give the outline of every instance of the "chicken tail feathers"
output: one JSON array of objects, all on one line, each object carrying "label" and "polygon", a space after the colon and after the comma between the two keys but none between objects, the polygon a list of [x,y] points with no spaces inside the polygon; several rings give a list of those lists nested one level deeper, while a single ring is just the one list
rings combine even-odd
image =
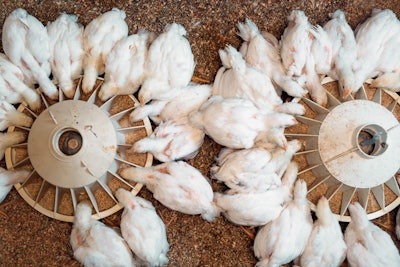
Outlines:
[{"label": "chicken tail feathers", "polygon": [[212,202],[209,208],[204,212],[201,215],[202,218],[210,222],[214,220],[215,218],[219,216],[221,211],[219,207],[213,202]]},{"label": "chicken tail feathers", "polygon": [[259,30],[255,23],[251,21],[251,20],[247,18],[245,21],[245,23],[238,23],[239,34],[238,32],[238,34],[244,41],[249,42],[251,39],[260,34]]},{"label": "chicken tail feathers", "polygon": [[224,67],[234,69],[234,70],[242,73],[244,72],[246,67],[246,63],[239,51],[237,51],[237,49],[230,45],[229,45],[224,49],[226,50],[219,50],[219,52],[220,58]]},{"label": "chicken tail feathers", "polygon": [[89,65],[85,67],[84,72],[84,76],[82,82],[82,89],[84,93],[90,93],[93,89],[94,85],[95,85],[98,74],[98,72],[95,66]]}]

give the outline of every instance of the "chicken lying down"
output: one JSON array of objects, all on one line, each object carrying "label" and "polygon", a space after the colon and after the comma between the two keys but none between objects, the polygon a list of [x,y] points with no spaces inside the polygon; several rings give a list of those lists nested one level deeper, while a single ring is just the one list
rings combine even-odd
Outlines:
[{"label": "chicken lying down", "polygon": [[251,148],[257,140],[259,134],[273,128],[284,128],[298,123],[292,115],[281,113],[276,113],[272,111],[258,108],[252,101],[247,99],[233,98],[224,99],[222,96],[213,96],[201,106],[199,110],[191,113],[189,117],[190,122],[196,127],[202,130],[218,143],[227,147],[240,149],[241,148]]},{"label": "chicken lying down", "polygon": [[295,184],[294,189],[293,198],[282,211],[278,217],[261,228],[258,232],[254,241],[254,254],[260,261],[255,265],[261,267],[267,266],[272,267],[283,265],[290,262],[300,256],[304,249],[312,229],[313,222],[311,216],[309,203],[306,197],[307,193],[307,189],[306,182],[302,180],[298,180]]},{"label": "chicken lying down", "polygon": [[154,198],[161,202],[165,206],[173,210],[192,215],[201,214],[202,218],[208,221],[211,221],[220,214],[213,201],[214,194],[210,184],[206,178],[195,168],[183,161],[165,163],[155,166],[143,168],[132,167],[121,170],[120,175],[126,179],[145,184],[148,189],[153,193]]},{"label": "chicken lying down", "polygon": [[7,148],[17,144],[19,144],[26,140],[26,135],[24,132],[20,131],[15,131],[11,132],[6,132],[0,133],[0,160],[4,159],[5,151]]},{"label": "chicken lying down", "polygon": [[33,87],[38,82],[44,93],[52,99],[58,99],[58,90],[49,77],[51,71],[49,62],[50,56],[49,38],[46,29],[41,22],[34,17],[28,14],[26,10],[19,8],[12,12],[6,19],[3,24],[2,41],[3,49],[5,53],[13,63],[21,69],[24,74],[24,81],[29,87]]},{"label": "chicken lying down", "polygon": [[0,100],[0,131],[4,130],[10,126],[14,125],[15,126],[29,127],[33,124],[33,119],[29,116],[21,112],[16,110],[14,106],[3,100]]},{"label": "chicken lying down", "polygon": [[121,232],[123,237],[137,257],[150,266],[162,266],[168,263],[168,259],[166,255],[169,249],[166,233],[166,229],[165,225],[157,213],[153,205],[148,201],[140,197],[134,195],[130,192],[120,187],[115,194],[119,202],[125,207],[121,217],[121,224],[120,222]]},{"label": "chicken lying down", "polygon": [[355,75],[352,68],[353,63],[356,61],[357,55],[357,46],[353,30],[347,22],[344,12],[340,10],[336,10],[331,16],[332,19],[327,22],[323,27],[329,38],[332,44],[332,66],[328,74],[331,78],[338,80],[339,90],[343,98],[345,99],[350,95],[352,88],[356,87]]},{"label": "chicken lying down", "polygon": [[92,214],[92,208],[86,203],[82,202],[77,205],[75,212],[74,221],[70,237],[70,243],[74,252],[74,258],[85,266],[138,266],[133,258],[132,253],[124,239],[113,229],[107,226],[101,222],[91,218]]},{"label": "chicken lying down", "polygon": [[28,176],[30,172],[27,170],[22,170],[24,169],[9,171],[0,167],[0,203],[2,203],[10,191],[13,185],[17,183],[22,183]]},{"label": "chicken lying down", "polygon": [[261,147],[254,147],[249,149],[235,150],[227,152],[227,148],[222,149],[216,161],[216,164],[210,169],[211,177],[225,183],[234,193],[261,193],[281,186],[281,179],[283,174],[291,160],[294,153],[300,149],[300,142],[294,140],[289,142],[286,150],[280,148],[268,149]]},{"label": "chicken lying down", "polygon": [[188,85],[191,80],[194,70],[195,63],[193,54],[188,40],[185,37],[187,32],[181,24],[173,23],[166,26],[163,33],[156,38],[149,47],[148,56],[145,66],[146,77],[144,82],[142,85],[138,95],[140,103],[142,106],[153,99],[158,100],[167,100],[171,98],[170,89],[184,87]]},{"label": "chicken lying down", "polygon": [[168,100],[154,100],[143,106],[136,107],[130,115],[131,122],[134,122],[142,120],[146,117],[150,117],[153,121],[158,124],[162,121],[168,121],[181,124],[188,122],[188,117],[191,112],[198,110],[203,103],[207,101],[211,94],[211,86],[206,84],[202,85],[192,83],[183,88],[170,89],[176,92],[175,96]]},{"label": "chicken lying down", "polygon": [[105,74],[104,81],[99,92],[99,96],[102,101],[105,101],[115,95],[126,95],[135,93],[143,82],[145,77],[145,72],[144,68],[148,50],[149,43],[151,38],[148,32],[142,30],[137,34],[131,35],[120,40],[116,44],[112,49],[107,58],[105,65]]},{"label": "chicken lying down", "polygon": [[393,11],[386,9],[385,10],[373,9],[370,17],[361,24],[357,26],[355,35],[357,46],[357,61],[352,65],[355,76],[355,83],[353,87],[348,89],[351,92],[357,92],[367,78],[372,78],[384,72],[392,72],[394,67],[398,66],[398,60],[395,58],[399,58],[398,45],[399,44],[398,37],[400,33],[400,23]]},{"label": "chicken lying down", "polygon": [[266,33],[261,33],[255,23],[253,23],[250,19],[246,19],[244,23],[238,23],[239,35],[244,41],[240,48],[240,52],[248,64],[260,70],[279,86],[276,90],[279,96],[282,89],[292,96],[300,98],[306,94],[306,91],[295,81],[286,75],[286,72],[282,64],[279,48],[278,41],[272,34]]},{"label": "chicken lying down", "polygon": [[114,7],[112,10],[104,13],[91,21],[85,28],[83,34],[83,47],[85,55],[83,60],[84,76],[82,82],[82,89],[84,93],[88,93],[92,91],[98,75],[104,73],[106,61],[109,54],[112,49],[117,42],[128,35],[128,26],[125,20],[126,16],[125,12]]},{"label": "chicken lying down", "polygon": [[343,234],[337,218],[331,211],[328,200],[323,195],[318,202],[316,213],[318,220],[314,223],[312,231],[304,251],[301,256],[300,261],[300,266],[306,266],[313,267],[326,266],[337,267],[341,265],[346,256],[346,245],[343,238]]},{"label": "chicken lying down", "polygon": [[58,82],[59,87],[67,98],[73,98],[75,91],[74,79],[79,78],[82,72],[83,66],[83,26],[77,23],[78,18],[77,16],[63,13],[53,22],[49,22],[47,25],[47,31],[49,36],[50,52],[50,63],[53,76]]},{"label": "chicken lying down", "polygon": [[162,162],[168,162],[181,159],[192,159],[197,155],[198,151],[203,143],[205,134],[204,132],[188,124],[178,124],[169,121],[163,122],[157,126],[153,133],[149,136],[135,142],[131,149],[133,152],[140,153],[151,152],[156,159]]},{"label": "chicken lying down", "polygon": [[20,103],[24,100],[28,103],[29,107],[34,110],[38,110],[41,105],[41,100],[39,95],[32,89],[27,86],[24,82],[24,75],[20,68],[19,68],[11,62],[9,60],[4,54],[0,53],[0,94],[3,99],[9,103],[14,104]]},{"label": "chicken lying down", "polygon": [[344,236],[347,247],[347,260],[350,266],[360,267],[363,266],[400,266],[400,257],[398,249],[389,235],[377,226],[368,220],[366,212],[364,208],[358,203],[348,205],[349,207],[350,215],[352,220],[345,230]]},{"label": "chicken lying down", "polygon": [[224,50],[219,50],[219,54],[223,65],[217,72],[213,86],[213,95],[219,95],[225,98],[242,98],[251,100],[259,107],[273,108],[283,102],[278,95],[269,77],[258,69],[247,64],[242,55],[232,46],[228,45]]},{"label": "chicken lying down", "polygon": [[239,225],[254,226],[261,226],[266,224],[278,217],[284,207],[284,203],[291,199],[291,193],[293,185],[297,177],[298,168],[297,163],[291,161],[282,179],[282,186],[259,193],[236,193],[230,190],[224,193],[215,193],[215,198],[214,200],[216,204],[220,209],[225,218],[234,223]]}]

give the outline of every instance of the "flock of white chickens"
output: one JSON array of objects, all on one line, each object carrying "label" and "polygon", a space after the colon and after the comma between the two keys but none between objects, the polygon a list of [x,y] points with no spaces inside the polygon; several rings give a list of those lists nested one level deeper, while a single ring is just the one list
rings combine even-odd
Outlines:
[{"label": "flock of white chickens", "polygon": [[[314,101],[323,106],[327,105],[327,94],[320,82],[320,75],[327,75],[338,80],[341,93],[344,98],[357,91],[367,78],[379,76],[372,85],[397,90],[400,86],[400,52],[399,46],[400,23],[391,10],[374,10],[369,18],[356,28],[355,35],[347,23],[343,11],[337,10],[323,27],[310,25],[303,11],[293,11],[288,18],[288,25],[279,41],[269,33],[261,33],[250,19],[238,24],[238,34],[244,41],[239,51],[230,45],[219,51],[222,65],[212,86],[191,83],[195,62],[184,28],[178,24],[167,25],[164,32],[157,36],[143,30],[129,36],[124,12],[115,8],[93,20],[85,27],[78,24],[76,16],[64,14],[46,26],[22,9],[14,10],[4,22],[2,40],[5,55],[0,55],[0,125],[2,131],[12,124],[28,128],[32,123],[32,118],[15,110],[13,104],[25,101],[33,111],[41,107],[41,92],[53,99],[58,99],[60,92],[49,78],[50,72],[66,98],[72,98],[75,89],[73,81],[84,73],[82,89],[86,94],[92,91],[98,75],[104,74],[104,81],[97,95],[103,102],[115,95],[138,93],[140,105],[129,115],[132,123],[149,116],[157,126],[150,136],[136,142],[130,150],[141,153],[150,152],[163,164],[142,168],[130,167],[119,171],[123,178],[145,184],[159,202],[171,209],[187,214],[199,214],[206,220],[211,221],[220,214],[235,224],[260,227],[254,242],[254,252],[259,261],[256,266],[279,266],[293,261],[300,266],[339,266],[346,257],[351,266],[400,266],[400,255],[389,235],[368,221],[365,210],[357,203],[350,205],[351,222],[343,235],[337,219],[331,212],[328,201],[323,196],[318,203],[316,215],[319,219],[313,222],[308,201],[306,182],[297,179],[298,166],[291,158],[302,146],[298,140],[287,141],[284,135],[284,128],[297,123],[295,117],[304,113],[304,106],[295,102],[283,103],[280,96],[283,90],[293,97],[302,97],[308,92]],[[74,251],[74,257],[86,266],[161,266],[168,262],[167,254],[169,249],[165,226],[150,202],[120,188],[114,193],[124,208],[121,220],[121,234],[92,218],[92,208],[86,203],[79,203],[76,208],[75,219],[70,241]],[[212,178],[224,183],[229,189],[224,192],[214,192],[207,178],[183,160],[193,158],[201,147],[205,134],[224,146],[210,172]],[[0,175],[2,187],[2,201],[14,183],[23,181],[27,175],[26,170],[8,171],[2,169]],[[25,138],[20,132],[0,134],[0,145],[3,155],[5,147],[22,142]],[[42,91],[33,90],[38,83]]]}]

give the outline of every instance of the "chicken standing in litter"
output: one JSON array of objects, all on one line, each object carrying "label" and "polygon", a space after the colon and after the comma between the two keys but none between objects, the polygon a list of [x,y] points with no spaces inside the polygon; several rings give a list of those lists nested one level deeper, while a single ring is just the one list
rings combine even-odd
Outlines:
[{"label": "chicken standing in litter", "polygon": [[307,194],[307,189],[306,182],[302,180],[298,180],[294,187],[294,194],[293,199],[283,210],[277,218],[264,226],[259,230],[254,241],[254,254],[260,261],[255,265],[258,267],[273,267],[282,265],[290,262],[300,256],[304,249],[312,229],[312,221],[309,204],[306,196]]},{"label": "chicken standing in litter", "polygon": [[346,229],[344,236],[347,247],[347,260],[350,265],[355,267],[370,266],[400,266],[400,257],[399,252],[390,235],[368,220],[366,212],[364,208],[358,203],[348,205],[349,207],[350,215],[352,220]]},{"label": "chicken standing in litter", "polygon": [[11,62],[9,60],[4,54],[0,53],[0,93],[8,103],[14,104],[21,103],[23,99],[26,101],[31,109],[36,110],[40,108],[41,104],[41,100],[39,95],[32,89],[27,86],[24,82],[24,75],[20,68],[19,68]]},{"label": "chicken standing in litter", "polygon": [[149,152],[153,154],[155,158],[162,162],[168,162],[181,159],[190,159],[194,158],[203,143],[205,134],[204,132],[188,124],[178,124],[169,121],[159,124],[151,135],[138,141],[132,146],[132,150],[137,153],[142,153]]},{"label": "chicken standing in litter", "polygon": [[187,123],[189,114],[193,111],[198,110],[203,103],[207,101],[211,94],[211,86],[206,84],[202,85],[196,84],[190,84],[186,87],[173,89],[172,90],[176,91],[176,95],[168,100],[154,100],[150,103],[141,107],[136,107],[129,116],[132,123],[143,119],[148,115],[155,123],[159,124],[162,121],[168,121],[181,124],[182,123]]},{"label": "chicken standing in litter", "polygon": [[346,256],[346,245],[343,238],[343,234],[337,218],[332,212],[329,206],[329,202],[323,195],[318,202],[316,213],[318,220],[314,223],[312,231],[304,251],[300,259],[300,266],[317,267],[322,266],[337,267],[341,265]]},{"label": "chicken standing in litter", "polygon": [[0,160],[2,160],[4,158],[5,152],[6,149],[11,146],[19,144],[26,140],[26,135],[24,132],[20,131],[15,131],[11,132],[6,132],[0,133]]},{"label": "chicken standing in litter", "polygon": [[83,66],[83,26],[77,23],[78,18],[77,16],[63,13],[53,22],[49,22],[47,25],[47,31],[49,36],[50,52],[50,63],[53,76],[58,82],[59,87],[65,95],[65,96],[72,99],[75,92],[74,78],[75,79],[79,78],[82,72]]},{"label": "chicken standing in litter", "polygon": [[28,176],[30,172],[27,170],[22,170],[24,169],[9,171],[0,167],[0,203],[2,203],[10,191],[13,185],[17,183],[22,183]]},{"label": "chicken standing in litter", "polygon": [[353,71],[352,66],[356,60],[357,56],[357,46],[353,30],[351,28],[347,22],[344,12],[340,10],[336,10],[331,16],[332,19],[327,22],[323,27],[329,37],[332,44],[332,66],[328,74],[331,78],[338,80],[339,86],[339,91],[345,100],[350,95],[352,88],[356,88],[355,81],[355,75]]},{"label": "chicken standing in litter", "polygon": [[247,64],[242,55],[232,46],[228,45],[224,50],[219,50],[219,54],[223,65],[217,73],[215,79],[213,86],[213,95],[219,95],[225,98],[242,98],[252,100],[258,106],[272,108],[282,103],[282,99],[278,96],[270,78],[260,70]]},{"label": "chicken standing in litter", "polygon": [[74,252],[74,258],[76,259],[85,266],[136,266],[131,250],[123,238],[114,230],[101,222],[91,218],[92,214],[92,208],[86,203],[79,203],[76,208],[73,226],[70,237],[70,243]]},{"label": "chicken standing in litter", "polygon": [[39,83],[40,87],[46,95],[53,99],[58,99],[58,90],[49,77],[51,71],[49,62],[50,56],[49,38],[46,29],[41,22],[34,17],[28,14],[26,10],[19,8],[11,13],[6,19],[3,24],[2,41],[4,51],[13,63],[21,69],[24,74],[24,81],[28,86],[33,87],[35,83]]},{"label": "chicken standing in litter", "polygon": [[124,206],[124,210],[121,216],[121,224],[120,222],[121,232],[123,237],[137,257],[146,262],[150,266],[162,266],[168,263],[168,259],[166,255],[169,249],[169,245],[167,240],[165,224],[157,214],[153,205],[148,201],[140,197],[134,195],[130,192],[121,188],[116,191],[116,196],[119,202]]},{"label": "chicken standing in litter", "polygon": [[84,77],[82,81],[82,89],[84,93],[88,93],[92,91],[98,75],[104,73],[106,60],[111,50],[117,42],[128,35],[128,26],[125,20],[126,16],[125,12],[114,7],[112,10],[104,13],[93,20],[85,27],[83,34],[83,46],[85,54],[83,61],[84,73]]},{"label": "chicken standing in litter", "polygon": [[[391,39],[400,33],[400,23],[393,11],[387,9],[383,10],[375,9],[371,11],[371,16],[361,24],[357,26],[355,35],[357,46],[357,59],[353,66],[353,70],[355,74],[355,83],[353,87],[349,89],[350,93],[357,92],[367,78],[371,78],[381,73],[380,68],[383,63],[388,61],[392,61],[393,59],[392,49],[387,49],[387,45],[394,39]],[[385,55],[386,50],[390,52]],[[394,50],[398,50],[396,45]]]},{"label": "chicken standing in litter", "polygon": [[171,209],[187,214],[200,214],[206,221],[211,221],[220,214],[213,201],[214,194],[210,184],[204,176],[195,168],[183,161],[165,163],[152,167],[140,168],[132,167],[121,170],[121,176],[126,179],[145,184],[148,189],[153,193],[154,198],[161,202],[165,206]]},{"label": "chicken standing in litter", "polygon": [[148,50],[149,42],[149,33],[143,30],[137,34],[131,35],[118,41],[109,54],[105,66],[105,74],[104,81],[99,92],[99,96],[102,101],[105,101],[109,98],[115,95],[126,95],[135,93],[143,82],[145,77],[145,73],[144,68]]},{"label": "chicken standing in litter", "polygon": [[0,131],[2,131],[12,125],[16,126],[29,127],[33,124],[33,119],[29,116],[21,112],[16,110],[14,106],[3,100],[0,100]]},{"label": "chicken standing in litter", "polygon": [[151,44],[148,52],[148,56],[145,67],[146,77],[139,92],[139,101],[142,106],[153,99],[160,100],[167,100],[171,98],[171,89],[184,87],[188,85],[191,80],[194,70],[195,63],[193,54],[188,40],[185,37],[187,32],[181,24],[173,23],[166,26],[164,32],[157,37]]},{"label": "chicken standing in litter", "polygon": [[225,193],[215,193],[215,203],[220,209],[225,218],[234,223],[239,225],[254,226],[260,226],[268,223],[278,217],[282,210],[284,203],[291,199],[291,191],[294,183],[297,178],[298,167],[296,162],[292,162],[288,167],[282,180],[282,186],[259,193],[236,193],[229,190]]},{"label": "chicken standing in litter", "polygon": [[[267,39],[260,33],[258,28],[250,19],[246,19],[244,23],[239,23],[238,26],[239,31],[238,35],[245,41],[240,47],[240,51],[247,63],[259,69],[280,87],[290,95],[294,97],[301,97],[306,94],[306,91],[295,81],[286,75],[285,70],[282,64],[281,57],[279,53],[278,41],[274,36],[270,35],[273,40]],[[281,94],[280,90],[277,90],[279,94]]]},{"label": "chicken standing in litter", "polygon": [[191,113],[189,119],[194,126],[202,130],[219,144],[232,148],[251,148],[257,140],[259,133],[267,131],[272,128],[276,128],[287,127],[298,123],[293,116],[288,114],[271,112],[271,111],[258,108],[252,101],[247,99],[233,98],[224,99],[222,96],[213,96],[201,106],[199,110]]}]

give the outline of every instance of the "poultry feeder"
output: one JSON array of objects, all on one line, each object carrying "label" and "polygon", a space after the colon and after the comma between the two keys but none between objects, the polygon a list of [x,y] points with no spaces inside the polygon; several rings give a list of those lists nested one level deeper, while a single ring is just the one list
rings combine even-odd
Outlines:
[{"label": "poultry feeder", "polygon": [[328,77],[321,82],[327,90],[328,98],[327,107],[323,107],[308,98],[299,100],[306,108],[306,113],[302,116],[297,116],[299,124],[288,129],[285,134],[289,138],[297,138],[303,142],[303,149],[296,154],[294,159],[300,163],[299,176],[307,182],[308,188],[308,198],[314,211],[318,200],[323,195],[329,200],[332,211],[337,215],[340,221],[350,222],[350,217],[348,211],[349,204],[358,201],[366,209],[369,219],[377,218],[393,210],[400,202],[400,191],[396,176],[400,166],[400,133],[399,120],[400,116],[399,95],[389,90],[373,88],[369,86],[371,81],[366,81],[358,92],[344,100],[340,97],[337,82]]},{"label": "poultry feeder", "polygon": [[118,169],[125,164],[138,167],[151,166],[152,162],[152,154],[135,154],[127,150],[136,141],[151,134],[152,130],[150,122],[147,118],[137,123],[131,124],[129,120],[129,114],[139,103],[133,95],[114,97],[103,103],[96,97],[103,80],[98,78],[94,91],[89,95],[83,94],[80,88],[82,77],[76,83],[77,88],[73,99],[66,99],[60,90],[59,101],[52,101],[41,95],[44,109],[36,113],[27,108],[24,103],[19,106],[18,110],[32,116],[35,120],[30,128],[10,126],[7,132],[18,131],[28,132],[26,142],[7,148],[5,156],[8,169],[27,168],[31,171],[25,182],[14,185],[18,192],[26,202],[40,212],[50,217],[64,221],[73,221],[75,207],[80,201],[87,200],[93,205],[95,213],[93,217],[97,219],[106,217],[116,212],[122,208],[114,196],[114,191],[120,187],[128,188],[136,195],[143,185],[122,179],[118,174]]}]

